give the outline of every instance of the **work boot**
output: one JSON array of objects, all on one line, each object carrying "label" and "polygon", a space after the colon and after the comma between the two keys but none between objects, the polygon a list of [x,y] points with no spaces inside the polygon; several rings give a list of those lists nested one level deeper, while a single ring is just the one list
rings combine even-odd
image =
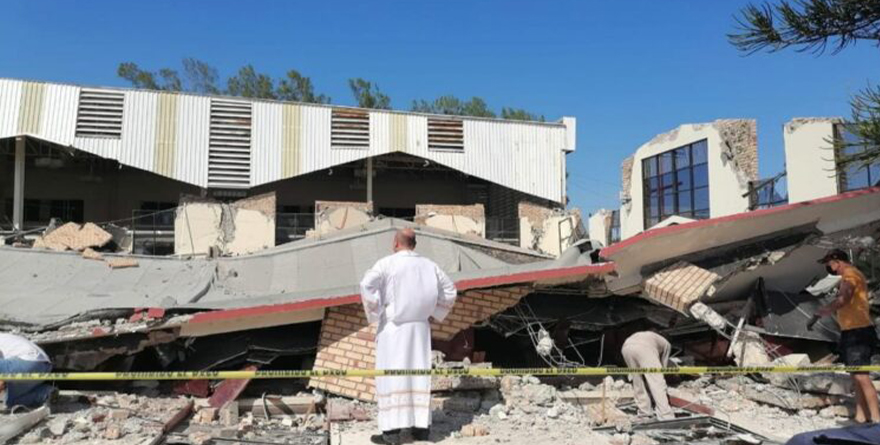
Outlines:
[{"label": "work boot", "polygon": [[430,430],[427,428],[413,428],[412,433],[413,439],[417,441],[429,441]]},{"label": "work boot", "polygon": [[400,430],[392,430],[384,432],[380,434],[375,435],[371,436],[371,442],[378,445],[401,445]]}]

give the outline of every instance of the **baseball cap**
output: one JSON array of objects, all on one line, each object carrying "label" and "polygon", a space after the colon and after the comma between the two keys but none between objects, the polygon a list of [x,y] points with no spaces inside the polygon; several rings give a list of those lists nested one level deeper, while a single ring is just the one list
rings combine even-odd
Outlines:
[{"label": "baseball cap", "polygon": [[821,263],[826,263],[832,260],[837,260],[847,262],[849,262],[849,257],[847,253],[840,249],[833,249],[827,253],[820,259],[816,262]]}]

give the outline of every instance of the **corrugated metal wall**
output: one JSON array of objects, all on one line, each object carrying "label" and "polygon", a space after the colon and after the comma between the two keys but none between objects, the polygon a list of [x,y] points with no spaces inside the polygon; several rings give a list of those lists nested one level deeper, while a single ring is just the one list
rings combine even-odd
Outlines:
[{"label": "corrugated metal wall", "polygon": [[210,112],[210,99],[205,97],[181,95],[177,101],[178,105],[177,116],[178,115],[176,161],[175,179],[202,187],[207,187],[207,173],[209,138]]},{"label": "corrugated metal wall", "polygon": [[0,79],[0,137],[8,137],[17,135],[17,127],[21,105],[21,94],[23,82]]},{"label": "corrugated metal wall", "polygon": [[278,103],[256,102],[253,107],[253,118],[251,152],[251,186],[272,182],[281,178],[282,134],[282,119],[283,105]]},{"label": "corrugated metal wall", "polygon": [[[570,143],[565,126],[557,124],[525,123],[464,118],[464,150],[428,150],[427,119],[425,115],[370,111],[370,149],[331,149],[331,107],[261,101],[253,101],[250,185],[256,186],[391,152],[402,152],[425,158],[476,177],[519,191],[557,202],[564,200],[564,151]],[[74,137],[80,88],[75,86],[26,82],[0,79],[0,138],[20,134],[21,110],[38,113],[25,119],[29,129],[38,130],[36,135],[57,143],[74,147],[131,166],[160,174],[201,187],[207,187],[208,154],[210,123],[210,97],[163,93],[165,97],[160,108],[160,92],[125,90],[123,129],[121,139]]]}]

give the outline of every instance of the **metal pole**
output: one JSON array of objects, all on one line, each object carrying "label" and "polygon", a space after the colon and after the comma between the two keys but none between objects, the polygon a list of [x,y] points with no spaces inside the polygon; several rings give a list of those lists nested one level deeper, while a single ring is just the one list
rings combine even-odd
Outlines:
[{"label": "metal pole", "polygon": [[25,171],[25,161],[26,157],[25,146],[26,139],[23,137],[18,137],[15,141],[14,179],[13,212],[13,224],[15,232],[23,230],[24,214],[23,215],[24,199]]},{"label": "metal pole", "polygon": [[367,195],[366,199],[367,203],[371,203],[373,200],[373,160],[371,156],[366,159],[366,183]]}]

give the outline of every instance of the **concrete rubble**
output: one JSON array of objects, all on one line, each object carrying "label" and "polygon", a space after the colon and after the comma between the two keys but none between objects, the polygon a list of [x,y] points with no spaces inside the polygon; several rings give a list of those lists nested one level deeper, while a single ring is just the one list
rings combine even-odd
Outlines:
[{"label": "concrete rubble", "polygon": [[[113,234],[93,224],[66,224],[40,235],[31,249],[0,247],[0,278],[7,284],[0,322],[44,346],[59,371],[114,371],[282,369],[340,370],[373,367],[376,328],[367,324],[356,293],[363,270],[375,261],[400,226],[419,231],[419,248],[449,272],[461,292],[449,320],[433,324],[434,366],[445,369],[621,366],[620,347],[630,333],[651,328],[669,339],[679,363],[693,365],[798,366],[839,364],[834,347],[839,331],[829,318],[808,329],[809,314],[834,294],[835,284],[814,260],[831,247],[845,247],[876,278],[880,221],[873,213],[850,218],[855,210],[880,208],[880,192],[711,224],[672,225],[605,248],[580,237],[580,214],[524,203],[519,207],[526,248],[484,240],[487,219],[483,206],[423,206],[413,222],[374,218],[372,203],[318,202],[318,224],[303,240],[272,247],[274,196],[263,195],[228,204],[194,199],[175,213],[177,226],[198,223],[192,239],[178,238],[184,258],[129,255]],[[536,445],[588,443],[630,445],[670,443],[725,444],[782,441],[799,432],[837,426],[853,413],[852,388],[847,374],[830,372],[736,376],[669,376],[670,398],[677,419],[663,422],[637,415],[632,384],[624,377],[446,376],[432,380],[433,442],[452,444],[523,443]],[[6,414],[0,425],[22,425],[12,443],[328,443],[365,443],[376,428],[373,381],[365,378],[334,377],[323,380],[142,382],[77,386],[64,381],[61,401],[45,414]],[[872,277],[868,286],[876,296],[878,281]]]}]

